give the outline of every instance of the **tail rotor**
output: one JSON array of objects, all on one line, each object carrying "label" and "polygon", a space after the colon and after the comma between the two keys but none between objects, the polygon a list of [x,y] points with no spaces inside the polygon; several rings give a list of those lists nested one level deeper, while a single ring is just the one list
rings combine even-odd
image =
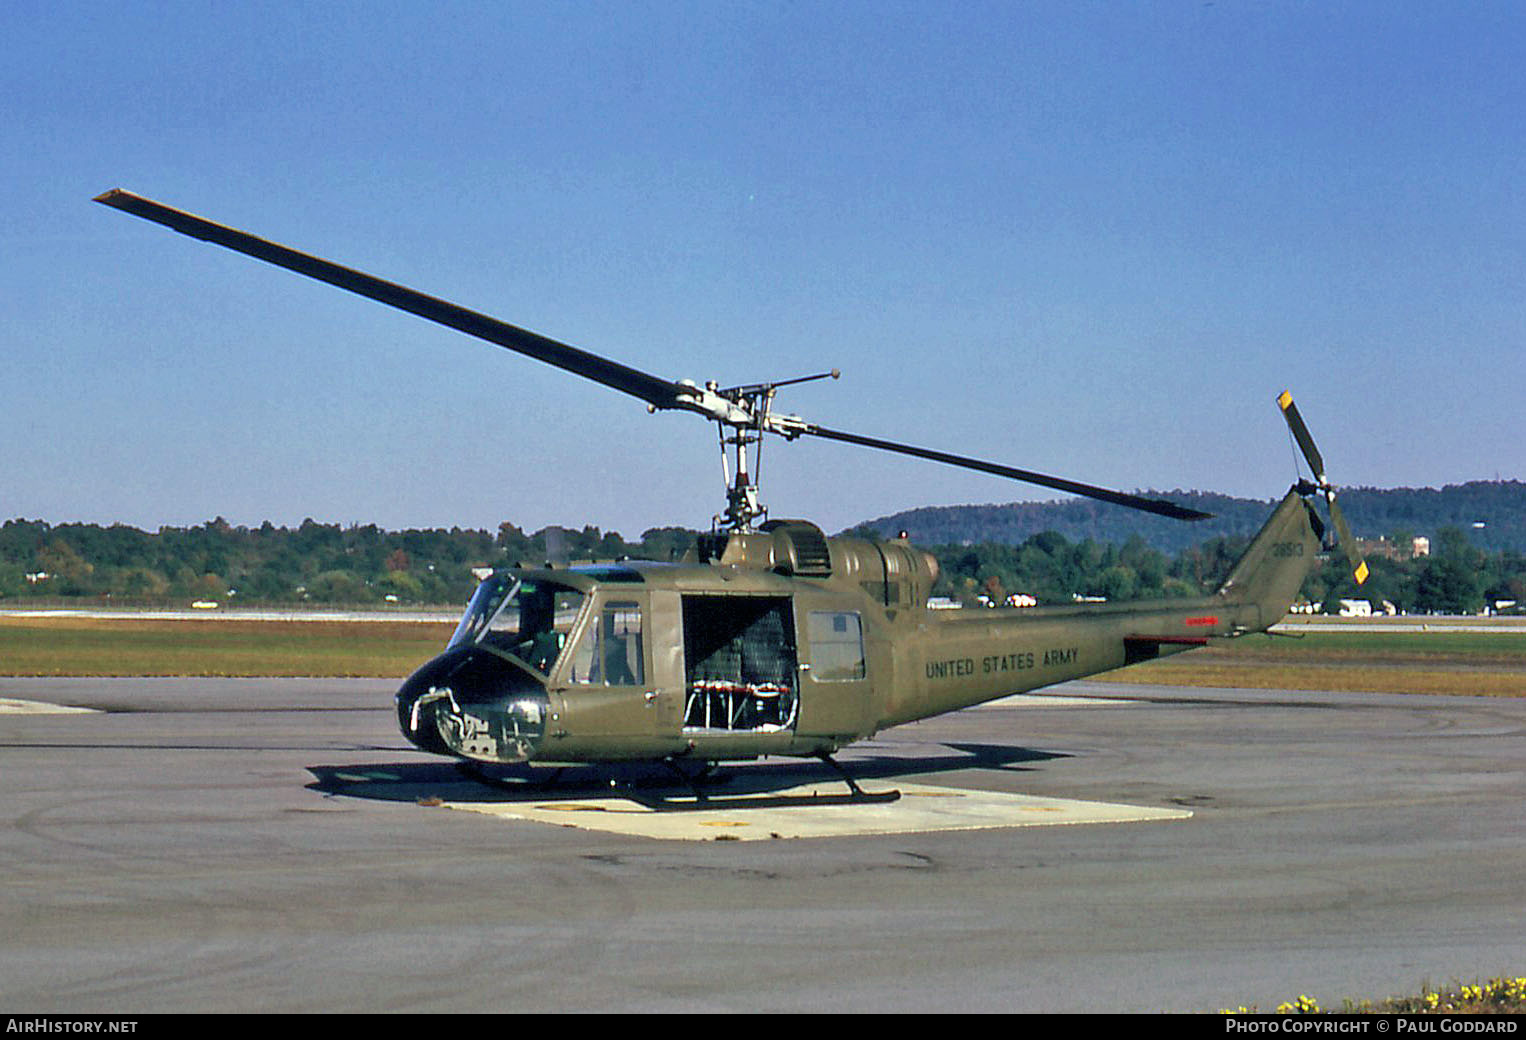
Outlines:
[{"label": "tail rotor", "polygon": [[1335,544],[1347,557],[1355,580],[1359,585],[1365,582],[1369,573],[1367,565],[1357,548],[1356,541],[1337,503],[1336,490],[1326,476],[1323,459],[1289,391],[1285,391],[1276,399],[1295,440],[1314,474],[1314,482],[1306,485],[1305,495],[1318,491],[1325,499],[1328,513],[1335,530]]}]

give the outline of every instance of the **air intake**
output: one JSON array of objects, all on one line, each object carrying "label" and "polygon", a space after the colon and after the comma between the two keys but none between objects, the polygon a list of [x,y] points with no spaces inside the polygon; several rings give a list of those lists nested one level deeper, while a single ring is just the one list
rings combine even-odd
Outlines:
[{"label": "air intake", "polygon": [[775,569],[781,572],[806,577],[830,577],[832,573],[831,555],[827,539],[821,530],[810,522],[795,520],[767,521],[760,529],[772,535],[775,541]]}]

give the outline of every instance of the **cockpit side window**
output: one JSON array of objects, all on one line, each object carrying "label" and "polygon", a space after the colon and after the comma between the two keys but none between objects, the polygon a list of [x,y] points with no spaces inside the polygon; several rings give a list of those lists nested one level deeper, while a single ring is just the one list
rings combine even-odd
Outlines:
[{"label": "cockpit side window", "polygon": [[615,686],[642,685],[644,681],[642,622],[639,603],[630,601],[608,601],[592,619],[573,654],[569,681],[581,684]]}]

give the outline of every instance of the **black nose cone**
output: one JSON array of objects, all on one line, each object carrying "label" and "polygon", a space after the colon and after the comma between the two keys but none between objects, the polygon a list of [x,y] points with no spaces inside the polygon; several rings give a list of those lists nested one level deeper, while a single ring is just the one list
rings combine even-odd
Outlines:
[{"label": "black nose cone", "polygon": [[399,725],[404,735],[422,750],[491,763],[529,762],[541,746],[549,713],[549,701],[543,684],[526,669],[479,646],[466,645],[452,648],[419,668],[403,685],[396,696]]}]

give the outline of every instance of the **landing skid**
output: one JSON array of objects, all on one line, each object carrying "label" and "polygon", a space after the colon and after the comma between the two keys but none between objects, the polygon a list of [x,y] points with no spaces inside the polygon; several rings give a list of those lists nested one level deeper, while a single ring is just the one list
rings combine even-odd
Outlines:
[{"label": "landing skid", "polygon": [[[690,789],[697,803],[706,803],[710,799],[701,788],[701,784],[713,785],[725,782],[726,778],[715,775],[717,762],[704,762],[699,770],[693,773],[686,772],[672,757],[662,759],[662,764]],[[659,803],[667,800],[658,798]]]},{"label": "landing skid", "polygon": [[848,788],[848,793],[837,795],[814,792],[803,795],[735,795],[715,797],[700,789],[699,784],[710,778],[715,764],[710,763],[698,774],[692,776],[686,773],[673,761],[665,759],[664,764],[688,786],[693,795],[693,800],[675,800],[668,797],[627,789],[626,795],[643,806],[661,812],[688,812],[724,809],[758,810],[797,807],[818,807],[832,805],[884,804],[897,801],[902,796],[899,790],[872,793],[864,791],[847,771],[827,753],[815,756],[835,771]]},{"label": "landing skid", "polygon": [[[652,784],[610,779],[609,786],[631,800],[655,811],[666,812],[706,811],[721,809],[767,809],[793,807],[891,803],[900,799],[901,791],[866,792],[831,754],[822,753],[815,756],[832,769],[849,789],[840,796],[813,791],[809,794],[776,796],[736,794],[717,797],[705,790],[730,781],[732,777],[716,775],[716,763],[707,762],[695,772],[687,771],[672,759],[661,759],[661,764],[690,791],[692,799],[664,795],[651,790]],[[497,774],[491,766],[469,761],[458,761],[455,766],[464,777],[497,791],[511,793],[546,792],[554,788],[565,769],[559,768],[542,777]]]},{"label": "landing skid", "polygon": [[847,785],[852,793],[854,801],[861,801],[874,803],[887,802],[893,802],[899,799],[901,795],[899,790],[893,790],[881,793],[871,794],[864,792],[849,773],[829,754],[824,751],[815,756],[834,770]]},{"label": "landing skid", "polygon": [[552,787],[565,770],[557,767],[544,777],[531,777],[523,774],[515,775],[501,775],[492,771],[492,767],[476,762],[459,759],[455,764],[458,771],[466,778],[497,790],[515,792],[544,790]]}]

